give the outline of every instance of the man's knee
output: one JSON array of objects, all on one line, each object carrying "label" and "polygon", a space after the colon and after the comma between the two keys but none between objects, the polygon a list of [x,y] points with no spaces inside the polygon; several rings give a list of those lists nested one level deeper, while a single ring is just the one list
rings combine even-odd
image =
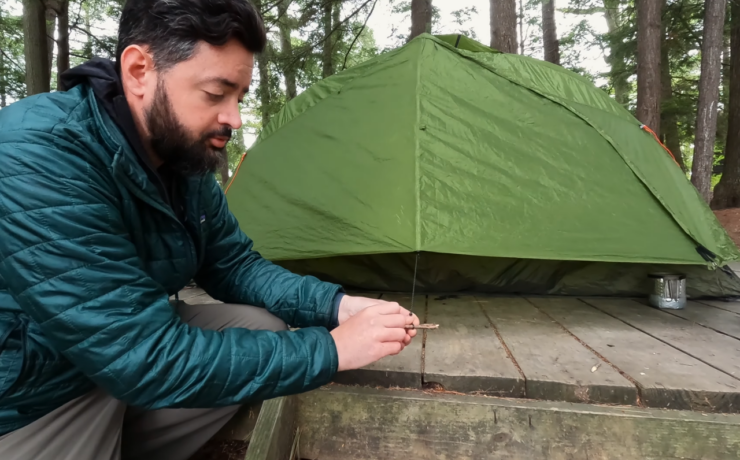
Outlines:
[{"label": "man's knee", "polygon": [[212,330],[221,330],[229,328],[244,328],[252,330],[262,330],[281,331],[289,329],[285,322],[265,309],[248,305],[230,304],[189,305],[181,302],[177,307],[177,311],[181,318],[191,326]]}]

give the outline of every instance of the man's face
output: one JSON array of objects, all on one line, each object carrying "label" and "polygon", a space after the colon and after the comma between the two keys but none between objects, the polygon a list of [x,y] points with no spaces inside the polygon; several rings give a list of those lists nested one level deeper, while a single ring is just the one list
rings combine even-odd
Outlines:
[{"label": "man's face", "polygon": [[144,114],[151,147],[159,159],[175,170],[185,175],[197,175],[216,171],[225,159],[224,151],[234,129],[238,129],[242,125],[239,104],[245,96],[251,81],[254,62],[254,55],[233,39],[222,47],[215,47],[206,43],[198,44],[191,58],[160,73],[157,78],[157,87]]}]

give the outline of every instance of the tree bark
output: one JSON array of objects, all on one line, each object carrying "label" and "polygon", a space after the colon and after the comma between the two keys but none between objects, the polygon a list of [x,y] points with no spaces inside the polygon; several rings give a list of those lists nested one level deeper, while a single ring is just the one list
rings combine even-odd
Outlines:
[{"label": "tree bark", "polygon": [[545,61],[560,65],[560,59],[559,42],[557,38],[557,34],[555,18],[555,0],[542,0],[542,21],[543,37],[544,55]]},{"label": "tree bark", "polygon": [[669,44],[667,40],[667,22],[663,21],[662,25],[661,42],[661,93],[662,97],[661,106],[661,130],[664,144],[673,154],[680,166],[685,172],[685,166],[681,149],[680,139],[678,127],[678,122],[673,103],[673,93],[672,80],[669,57]]},{"label": "tree bark", "polygon": [[344,36],[344,27],[340,27],[339,25],[341,22],[341,9],[343,0],[336,0],[333,2],[332,17],[332,21],[334,33],[333,39],[335,52],[338,49],[337,44],[343,40]]},{"label": "tree bark", "polygon": [[32,95],[50,91],[50,77],[45,15],[45,7],[41,0],[23,0],[23,17],[24,51],[26,70],[26,79],[27,95]]},{"label": "tree bark", "polygon": [[58,29],[57,34],[57,91],[61,91],[65,90],[61,82],[61,74],[68,70],[70,65],[69,32],[69,18],[68,14],[69,4],[69,0],[60,0],[59,11],[57,22]]},{"label": "tree bark", "polygon": [[653,130],[656,134],[660,135],[661,75],[661,8],[663,1],[659,0],[637,0],[637,47],[637,105],[636,118]]},{"label": "tree bark", "polygon": [[262,128],[264,129],[270,121],[270,116],[271,96],[269,87],[270,83],[269,61],[264,52],[257,55],[260,79],[258,91],[259,95],[262,114]]},{"label": "tree bark", "polygon": [[490,0],[491,47],[505,53],[517,54],[518,48],[516,33],[517,26],[516,0]]},{"label": "tree bark", "polygon": [[281,54],[282,66],[285,79],[286,89],[286,98],[288,102],[297,96],[296,67],[293,61],[293,51],[291,39],[291,31],[290,18],[288,14],[288,9],[291,3],[287,0],[283,0],[278,3],[278,12],[280,20],[278,24],[280,33],[281,43]]},{"label": "tree bark", "polygon": [[715,189],[711,205],[715,209],[722,209],[734,207],[740,207],[740,5],[733,1],[731,5],[731,42],[730,65],[730,80],[728,112],[728,127],[725,150],[725,159],[723,173],[721,178]]},{"label": "tree bark", "polygon": [[[7,87],[6,78],[5,57],[3,53],[0,53],[0,109],[7,106]],[[3,23],[2,10],[0,7],[0,27]]]},{"label": "tree bark", "polygon": [[604,8],[604,16],[607,23],[608,31],[608,40],[610,47],[610,53],[606,60],[611,69],[610,73],[610,77],[615,96],[615,100],[620,104],[626,108],[629,103],[629,84],[628,80],[629,74],[624,58],[616,54],[616,50],[619,44],[618,40],[615,36],[619,31],[621,27],[619,12],[619,0],[603,0]]},{"label": "tree bark", "polygon": [[411,0],[411,19],[412,23],[411,28],[411,32],[409,37],[409,41],[422,34],[423,33],[431,33],[432,25],[432,0]]},{"label": "tree bark", "polygon": [[333,46],[332,37],[332,1],[326,1],[323,6],[323,14],[322,18],[324,29],[324,40],[322,46],[322,73],[324,79],[334,74],[333,65],[333,55],[332,51]]},{"label": "tree bark", "polygon": [[51,72],[53,64],[53,54],[55,41],[54,40],[54,34],[56,27],[56,23],[57,13],[55,8],[57,7],[55,0],[45,0],[45,20],[46,28],[48,68],[49,70],[48,79],[51,80]]},{"label": "tree bark", "polygon": [[707,0],[706,3],[702,44],[701,71],[699,86],[699,97],[696,128],[694,155],[692,169],[692,182],[708,204],[711,200],[711,181],[718,108],[718,102],[721,68],[722,39],[724,23],[726,0]]}]

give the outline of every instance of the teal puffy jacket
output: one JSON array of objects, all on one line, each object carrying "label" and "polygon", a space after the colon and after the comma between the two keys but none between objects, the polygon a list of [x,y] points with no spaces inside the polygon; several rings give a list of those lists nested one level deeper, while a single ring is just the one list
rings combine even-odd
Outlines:
[{"label": "teal puffy jacket", "polygon": [[[310,277],[299,277],[261,258],[228,209],[223,192],[212,176],[182,179],[187,217],[184,225],[162,199],[117,126],[99,105],[90,87],[81,84],[68,91],[28,97],[0,111],[0,435],[21,427],[97,386],[130,405],[153,409],[167,407],[194,408],[232,405],[311,390],[330,381],[337,369],[337,352],[330,333],[333,301],[342,288]],[[292,333],[230,329],[220,332],[195,329],[180,321],[167,299],[193,279],[217,300],[263,306],[292,326],[302,328]]]}]

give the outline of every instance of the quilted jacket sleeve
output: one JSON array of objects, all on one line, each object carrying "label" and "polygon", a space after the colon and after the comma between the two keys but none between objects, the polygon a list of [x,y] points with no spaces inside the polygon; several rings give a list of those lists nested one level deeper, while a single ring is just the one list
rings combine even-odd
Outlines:
[{"label": "quilted jacket sleeve", "polygon": [[[95,383],[128,404],[152,409],[166,407],[218,407],[307,391],[329,382],[337,367],[336,347],[325,328],[309,328],[293,332],[278,332],[231,329],[220,332],[193,328],[180,321],[169,304],[167,293],[143,271],[118,209],[120,197],[104,164],[95,165],[95,155],[85,152],[99,147],[80,136],[61,136],[27,130],[0,133],[0,275],[7,283],[9,291],[27,315],[40,326],[47,341]],[[273,306],[323,301],[331,295],[327,289],[308,287],[308,282],[282,277],[266,265],[259,277],[246,267],[233,278],[234,286],[243,280],[250,290],[261,293],[252,299]],[[285,300],[279,291],[289,289],[292,300]],[[242,260],[262,263],[248,256]]]},{"label": "quilted jacket sleeve", "polygon": [[210,189],[209,224],[203,265],[195,280],[212,297],[227,303],[240,303],[264,307],[293,327],[323,326],[331,329],[334,325],[334,299],[343,292],[341,286],[323,282],[314,277],[297,275],[263,258],[253,248],[253,242],[240,228],[238,222],[228,208],[224,194],[214,179],[210,178],[205,185]]}]

